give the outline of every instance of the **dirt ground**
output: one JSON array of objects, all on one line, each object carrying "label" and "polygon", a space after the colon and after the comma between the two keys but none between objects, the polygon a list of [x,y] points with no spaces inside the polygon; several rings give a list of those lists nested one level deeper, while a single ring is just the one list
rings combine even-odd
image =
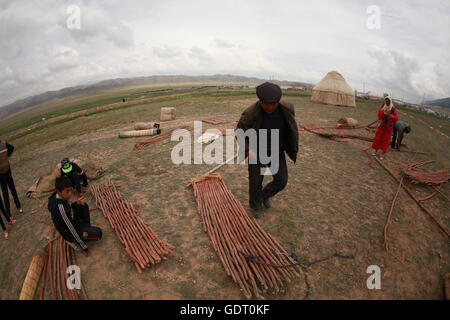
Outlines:
[{"label": "dirt ground", "polygon": [[[46,207],[46,198],[27,199],[24,192],[38,177],[47,173],[61,159],[68,156],[93,160],[106,169],[106,177],[117,183],[126,198],[140,205],[143,219],[163,238],[176,247],[167,260],[139,274],[129,259],[114,232],[99,210],[92,210],[92,223],[104,229],[104,240],[90,245],[91,255],[87,258],[77,253],[83,280],[90,299],[244,299],[238,287],[227,275],[202,228],[192,190],[185,187],[190,180],[209,170],[214,165],[175,165],[170,161],[171,149],[177,142],[161,141],[141,151],[132,151],[134,143],[142,138],[118,139],[118,131],[133,127],[133,122],[158,119],[161,107],[177,107],[177,120],[162,123],[163,130],[192,125],[192,121],[211,117],[226,119],[229,123],[218,126],[204,124],[204,128],[233,128],[243,109],[255,101],[254,96],[185,97],[172,101],[152,103],[93,115],[54,125],[12,141],[17,149],[11,160],[13,172],[25,212],[21,215],[13,210],[18,222],[11,229],[9,241],[0,240],[0,299],[17,299],[32,256],[45,245],[51,220]],[[355,255],[354,259],[334,258],[311,267],[309,273],[312,289],[311,299],[443,299],[443,276],[450,272],[449,240],[402,190],[399,195],[389,233],[390,249],[387,253],[383,247],[383,225],[398,184],[375,162],[372,170],[363,151],[371,144],[357,139],[340,144],[301,130],[299,159],[296,164],[288,161],[289,179],[288,187],[271,201],[273,205],[258,222],[290,252],[294,252],[304,261],[311,261],[337,253]],[[417,155],[416,160],[429,159],[437,160],[427,168],[450,168],[450,141],[428,127],[419,118],[449,135],[449,122],[423,115],[414,114],[414,118],[407,118],[414,130],[405,138],[406,150],[429,152],[429,156]],[[312,104],[308,98],[288,98],[295,106],[297,119],[301,124],[334,125],[340,117],[350,116],[365,124],[376,119],[377,103],[359,102],[357,108],[343,108]],[[245,165],[227,165],[218,171],[235,196],[248,208],[247,169]],[[449,205],[438,195],[424,204],[446,229],[450,231]],[[271,299],[303,299],[306,288],[303,277],[287,285],[284,293],[266,295]],[[382,290],[367,290],[367,267],[371,265],[379,265],[382,271]],[[398,162],[408,162],[413,155],[409,153],[390,152],[384,163],[394,170]],[[407,185],[418,197],[430,194],[431,188]],[[447,183],[441,190],[450,195],[450,187]],[[92,197],[87,195],[87,202],[94,208]],[[370,134],[361,129],[360,134]]]}]

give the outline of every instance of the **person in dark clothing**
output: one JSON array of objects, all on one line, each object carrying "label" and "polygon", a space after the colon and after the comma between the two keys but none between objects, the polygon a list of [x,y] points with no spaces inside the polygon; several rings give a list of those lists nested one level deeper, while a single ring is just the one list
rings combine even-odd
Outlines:
[{"label": "person in dark clothing", "polygon": [[56,229],[67,243],[77,250],[80,248],[87,253],[88,251],[88,247],[85,242],[90,241],[97,241],[102,239],[102,231],[99,227],[91,226],[89,206],[81,200],[78,200],[70,206],[69,201],[71,199],[74,189],[71,182],[67,177],[63,176],[56,179],[55,184],[56,191],[49,197],[48,206],[48,210],[50,211],[53,223]]},{"label": "person in dark clothing", "polygon": [[14,146],[4,141],[0,141],[0,184],[2,191],[7,216],[5,216],[9,222],[14,221],[14,220],[11,214],[9,197],[9,193],[8,189],[10,190],[13,197],[16,208],[21,213],[23,212],[19,198],[16,189],[14,182],[10,165],[9,160],[14,150]]},{"label": "person in dark clothing", "polygon": [[9,236],[9,234],[4,223],[2,218],[1,217],[0,215],[0,225],[3,231],[5,241],[6,240],[8,240]]},{"label": "person in dark clothing", "polygon": [[86,175],[83,171],[75,162],[71,162],[68,158],[64,158],[61,162],[61,176],[66,176],[72,183],[72,185],[77,191],[80,198],[82,194],[82,188],[81,190],[82,185],[85,189],[88,185],[88,180]]},{"label": "person in dark clothing", "polygon": [[[2,198],[0,196],[0,210],[5,218],[8,224],[11,226],[14,224],[15,224],[16,220],[11,216],[4,206]],[[4,224],[3,220],[0,214],[0,220],[2,228],[4,232],[4,235],[5,239],[8,239],[8,232]]]},{"label": "person in dark clothing", "polygon": [[[266,144],[261,146],[267,150],[267,155],[275,157],[278,153],[278,164],[276,173],[272,170],[273,165],[263,164],[260,158],[261,152],[253,149],[249,141],[245,140],[245,145],[240,145],[240,148],[244,148],[245,154],[249,160],[248,168],[249,176],[249,203],[255,218],[259,218],[262,214],[262,204],[267,208],[271,207],[270,198],[274,196],[286,187],[288,180],[288,172],[286,163],[285,152],[295,164],[297,156],[299,139],[298,127],[295,117],[295,111],[293,105],[282,101],[280,102],[282,94],[281,89],[278,85],[267,82],[257,87],[256,91],[259,101],[248,108],[243,112],[239,121],[236,130],[240,129],[244,132],[250,129],[256,130],[257,134],[258,145],[261,150],[260,140],[261,136],[264,131],[259,129],[267,129],[267,137]],[[264,170],[269,170],[274,179],[263,188]],[[276,151],[271,142],[271,134],[278,129],[279,141]]]},{"label": "person in dark clothing", "polygon": [[411,126],[407,123],[403,121],[399,120],[395,124],[393,128],[393,134],[391,144],[391,148],[396,148],[399,152],[401,147],[401,146],[404,136],[404,134],[409,134],[411,131]]},{"label": "person in dark clothing", "polygon": [[[3,231],[5,241],[6,240],[8,240],[9,236],[8,230],[7,230],[2,218],[0,214],[0,225]],[[3,202],[0,196],[0,210],[5,217],[6,215],[6,211],[4,207]]]}]

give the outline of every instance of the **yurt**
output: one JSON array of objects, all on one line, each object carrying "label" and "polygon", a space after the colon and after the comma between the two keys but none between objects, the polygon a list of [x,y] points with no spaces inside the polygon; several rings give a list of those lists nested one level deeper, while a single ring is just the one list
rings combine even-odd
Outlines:
[{"label": "yurt", "polygon": [[331,71],[314,87],[312,95],[311,102],[332,105],[341,106],[356,107],[355,99],[355,95],[354,91],[348,84],[341,74],[335,71]]}]

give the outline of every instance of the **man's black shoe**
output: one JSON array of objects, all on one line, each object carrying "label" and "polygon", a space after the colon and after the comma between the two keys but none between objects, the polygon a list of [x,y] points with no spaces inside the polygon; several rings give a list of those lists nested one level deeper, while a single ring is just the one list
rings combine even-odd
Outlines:
[{"label": "man's black shoe", "polygon": [[251,207],[251,211],[252,215],[255,219],[258,219],[262,217],[263,213],[261,206],[257,206],[259,207],[254,208],[256,207]]},{"label": "man's black shoe", "polygon": [[270,198],[266,198],[264,199],[263,200],[263,205],[267,208],[271,208],[271,205]]}]

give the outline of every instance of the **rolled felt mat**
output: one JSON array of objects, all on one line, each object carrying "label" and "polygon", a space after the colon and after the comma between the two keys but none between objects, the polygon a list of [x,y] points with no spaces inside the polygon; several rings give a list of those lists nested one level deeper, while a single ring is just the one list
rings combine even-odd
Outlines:
[{"label": "rolled felt mat", "polygon": [[151,128],[153,129],[143,130],[139,130],[123,131],[119,132],[119,138],[137,137],[144,136],[151,136],[156,135],[161,133],[161,130],[156,128]]},{"label": "rolled felt mat", "polygon": [[30,266],[26,275],[20,295],[19,300],[33,300],[39,281],[44,265],[45,261],[44,255],[41,253],[36,253],[33,257]]}]

